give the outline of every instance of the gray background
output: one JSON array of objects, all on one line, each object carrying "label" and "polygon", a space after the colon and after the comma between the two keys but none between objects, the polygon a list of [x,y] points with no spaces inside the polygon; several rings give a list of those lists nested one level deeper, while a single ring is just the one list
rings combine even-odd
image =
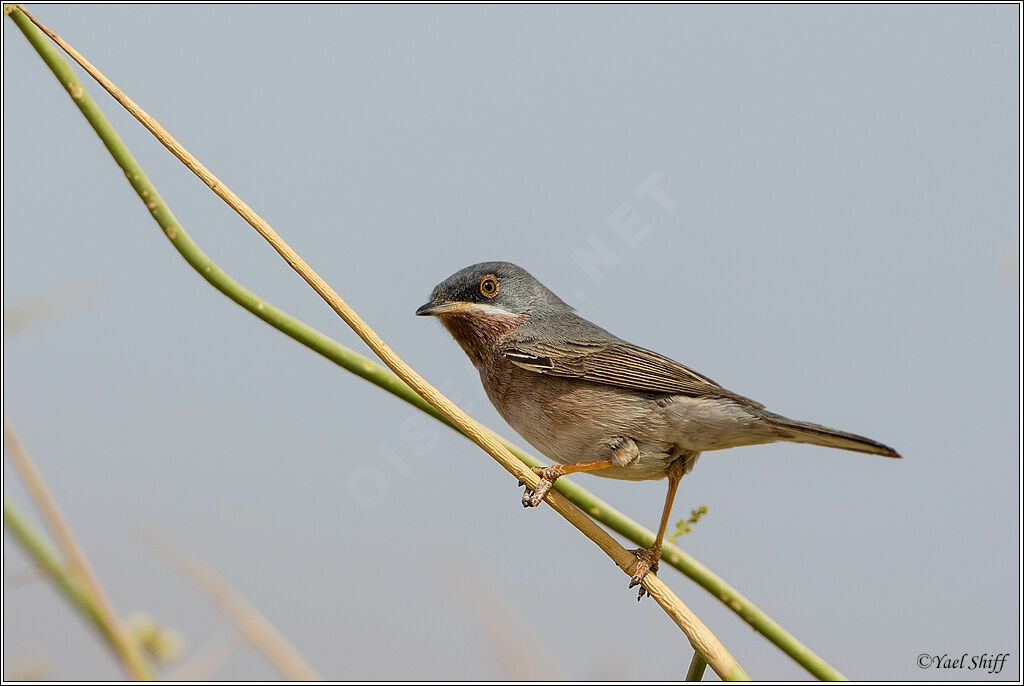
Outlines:
[{"label": "gray background", "polygon": [[[303,7],[39,6],[36,14],[91,59],[273,225],[406,360],[483,422],[513,436],[482,395],[468,360],[437,323],[412,316],[435,284],[463,265],[494,258],[517,262],[603,327],[681,361],[780,413],[870,435],[901,450],[904,461],[784,444],[707,454],[681,487],[675,515],[706,503],[711,512],[681,543],[837,668],[856,679],[992,678],[978,671],[921,671],[919,653],[1012,653],[1002,678],[1020,678],[1018,97],[1018,6]],[[654,602],[637,603],[611,561],[546,507],[523,512],[513,480],[472,444],[275,332],[210,289],[172,250],[74,107],[10,21],[4,21],[4,308],[43,296],[62,311],[4,340],[4,408],[37,461],[122,614],[141,609],[185,633],[192,651],[230,624],[137,538],[149,526],[196,552],[248,597],[329,679],[682,678],[692,651]],[[189,232],[222,267],[267,299],[362,352],[360,342],[254,233],[90,82],[86,83]],[[51,678],[110,678],[121,673],[104,648],[48,585],[41,582],[4,591],[4,677],[40,670]],[[703,590],[669,568],[661,574],[756,678],[803,678],[803,671]],[[578,481],[649,526],[656,525],[665,484],[617,482],[582,475]],[[276,678],[276,671],[253,651],[241,651],[216,672],[220,678]],[[607,223],[620,211],[640,218],[642,241],[625,242]],[[634,193],[654,173],[674,210]],[[28,563],[5,535],[5,574],[16,578]],[[27,503],[5,459],[5,489]],[[603,267],[584,267],[594,250],[606,252]],[[512,651],[495,650],[495,635],[513,639]]]}]

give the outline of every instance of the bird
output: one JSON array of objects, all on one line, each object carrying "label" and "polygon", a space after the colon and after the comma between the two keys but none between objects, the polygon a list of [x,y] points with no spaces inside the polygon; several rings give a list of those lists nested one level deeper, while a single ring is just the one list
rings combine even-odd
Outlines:
[{"label": "bird", "polygon": [[[691,471],[703,452],[783,441],[808,444],[900,459],[898,451],[870,438],[770,413],[762,404],[727,389],[706,376],[656,352],[634,345],[587,320],[520,266],[505,261],[475,263],[456,272],[433,288],[428,302],[417,309],[415,315],[436,317],[469,357],[494,408],[513,429],[556,465],[532,468],[541,479],[533,490],[528,485],[521,499],[524,507],[537,507],[558,478],[577,471],[622,480],[668,480],[668,490],[654,544],[633,551],[639,561],[628,587],[639,586],[646,575],[657,571],[667,524],[680,479]],[[637,600],[645,597],[642,585]]]}]

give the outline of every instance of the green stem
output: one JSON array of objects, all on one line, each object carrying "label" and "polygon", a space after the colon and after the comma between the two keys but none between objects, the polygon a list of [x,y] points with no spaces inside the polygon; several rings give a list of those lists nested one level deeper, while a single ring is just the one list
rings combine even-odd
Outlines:
[{"label": "green stem", "polygon": [[695,651],[684,680],[688,682],[701,682],[707,666],[706,661],[699,651]]},{"label": "green stem", "polygon": [[120,659],[112,634],[105,623],[91,595],[61,563],[58,555],[47,541],[45,535],[32,524],[27,516],[15,504],[5,493],[3,503],[3,517],[5,526],[29,557],[53,582],[58,589],[104,639],[116,657]]},{"label": "green stem", "polygon": [[[63,86],[99,137],[176,250],[211,285],[253,315],[327,359],[396,396],[452,428],[450,423],[436,410],[389,370],[350,349],[265,301],[230,277],[201,251],[183,229],[104,116],[86,92],[69,65],[23,13],[15,9],[9,14]],[[675,545],[667,543],[663,546],[662,563],[673,567],[696,582],[816,677],[825,680],[844,680],[841,674],[809,649],[723,580]],[[561,477],[553,487],[589,515],[617,533],[643,547],[653,544],[653,533],[570,480]],[[540,466],[544,463],[496,434],[504,445],[528,466]]]}]

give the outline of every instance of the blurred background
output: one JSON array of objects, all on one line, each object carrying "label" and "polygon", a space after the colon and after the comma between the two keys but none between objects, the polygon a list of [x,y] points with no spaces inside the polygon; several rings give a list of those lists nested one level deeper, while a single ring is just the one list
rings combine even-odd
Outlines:
[{"label": "blurred background", "polygon": [[[594,323],[665,354],[782,414],[868,435],[901,450],[903,462],[783,443],[707,454],[681,485],[673,520],[704,504],[710,511],[679,543],[848,677],[860,679],[992,679],[983,670],[921,670],[919,654],[1012,653],[1000,678],[1020,679],[1020,460],[1019,6],[248,6],[28,6],[91,60],[262,215],[410,364],[479,420],[522,443],[491,408],[467,359],[438,323],[412,316],[435,284],[466,264],[499,258],[521,264]],[[157,531],[204,560],[268,617],[324,677],[332,679],[681,679],[693,652],[654,602],[637,603],[626,578],[599,550],[546,507],[524,512],[514,480],[469,441],[274,331],[215,292],[172,249],[81,116],[10,20],[3,23],[3,200],[4,410],[42,471],[120,613],[144,612],[185,636],[183,660],[221,641],[206,677],[272,680],[280,675],[259,653],[231,643],[232,624],[144,542],[142,531]],[[362,353],[362,344],[268,246],[95,85],[84,81],[188,232],[219,265],[258,294]],[[3,678],[106,679],[123,675],[105,646],[4,535]],[[706,592],[668,567],[660,574],[756,679],[802,679],[809,675]],[[576,480],[650,528],[658,523],[665,483],[619,482],[583,475]],[[5,458],[4,489],[28,510],[30,502]]]}]

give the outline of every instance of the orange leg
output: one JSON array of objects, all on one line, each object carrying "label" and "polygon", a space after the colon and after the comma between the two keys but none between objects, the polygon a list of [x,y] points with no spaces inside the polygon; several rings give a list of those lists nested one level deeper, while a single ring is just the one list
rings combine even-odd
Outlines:
[{"label": "orange leg", "polygon": [[[658,531],[653,545],[646,549],[640,548],[633,551],[637,556],[639,561],[636,571],[629,584],[630,588],[640,584],[645,576],[650,572],[657,573],[665,532],[676,492],[683,473],[683,462],[681,458],[670,465],[668,472],[668,490]],[[646,589],[641,586],[638,595],[638,601],[642,599],[646,593]]]},{"label": "orange leg", "polygon": [[[584,471],[591,471],[615,466],[611,458],[602,459],[565,465],[560,464],[543,467],[533,467],[533,471],[541,478],[535,491],[528,490],[523,494],[522,502],[524,507],[533,507],[539,504],[558,478],[572,473]],[[521,481],[519,485],[523,485]]]}]

